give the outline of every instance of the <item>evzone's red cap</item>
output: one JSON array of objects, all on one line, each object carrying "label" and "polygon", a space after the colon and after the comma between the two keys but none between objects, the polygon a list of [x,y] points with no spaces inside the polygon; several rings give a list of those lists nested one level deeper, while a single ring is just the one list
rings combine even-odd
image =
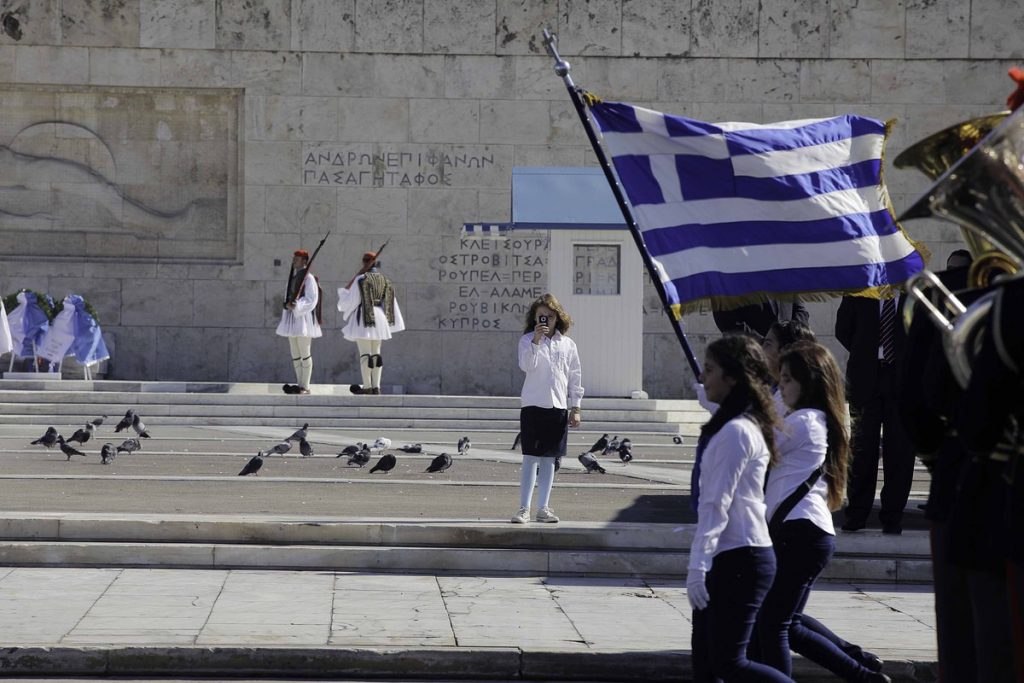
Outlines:
[{"label": "evzone's red cap", "polygon": [[308,251],[303,249],[299,249],[294,252],[292,256],[297,256],[302,257],[308,260],[310,256]]},{"label": "evzone's red cap", "polygon": [[365,263],[369,263],[373,261],[377,258],[377,252],[365,252],[362,257],[362,261]]}]

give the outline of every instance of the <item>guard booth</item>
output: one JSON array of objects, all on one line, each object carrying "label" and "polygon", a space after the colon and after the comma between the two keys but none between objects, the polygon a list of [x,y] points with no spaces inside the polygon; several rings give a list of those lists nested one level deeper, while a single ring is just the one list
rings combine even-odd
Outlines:
[{"label": "guard booth", "polygon": [[603,172],[598,168],[554,168],[513,168],[512,189],[513,228],[550,230],[550,249],[548,261],[548,290],[557,297],[574,319],[571,337],[576,341],[581,358],[586,397],[628,397],[635,391],[642,390],[643,368],[643,263]]}]

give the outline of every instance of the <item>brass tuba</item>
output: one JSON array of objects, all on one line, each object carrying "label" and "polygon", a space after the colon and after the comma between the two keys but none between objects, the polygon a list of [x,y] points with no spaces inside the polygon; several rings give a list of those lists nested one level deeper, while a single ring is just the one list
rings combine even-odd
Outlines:
[{"label": "brass tuba", "polygon": [[[959,223],[963,237],[974,259],[967,279],[972,287],[987,286],[998,273],[1015,273],[1021,268],[1020,259],[1013,259],[988,238],[988,229],[979,225],[978,211],[985,212],[968,197],[957,198],[957,192],[964,192],[965,183],[975,183],[980,173],[979,162],[975,161],[941,182],[936,182],[929,191],[901,216],[901,220],[932,216]],[[896,157],[893,165],[898,168],[915,168],[936,181],[961,161],[967,161],[968,153],[1010,115],[1005,111],[979,117],[955,124],[916,143]]]},{"label": "brass tuba", "polygon": [[[933,216],[959,224],[976,259],[968,278],[972,287],[986,286],[994,281],[993,273],[1001,272],[1018,278],[1024,265],[1024,107],[1011,114],[1001,113],[957,124],[916,144],[901,154],[894,162],[898,167],[917,167],[931,177],[938,173],[936,181],[898,220]],[[945,352],[958,383],[965,388],[970,378],[971,361],[977,351],[981,333],[992,309],[994,293],[986,294],[966,309],[953,293],[936,285],[937,279],[930,273],[920,273],[908,283],[908,290],[925,305],[934,322],[943,330]],[[938,306],[932,304],[930,293],[940,302]]]}]

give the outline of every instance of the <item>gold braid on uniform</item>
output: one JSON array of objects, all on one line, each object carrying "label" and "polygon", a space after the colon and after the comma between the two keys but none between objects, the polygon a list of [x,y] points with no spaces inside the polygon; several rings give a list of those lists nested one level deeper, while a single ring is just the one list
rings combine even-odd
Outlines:
[{"label": "gold braid on uniform", "polygon": [[382,273],[370,271],[360,280],[359,285],[364,327],[375,327],[374,308],[377,304],[383,308],[389,325],[394,324],[394,290],[389,280]]}]

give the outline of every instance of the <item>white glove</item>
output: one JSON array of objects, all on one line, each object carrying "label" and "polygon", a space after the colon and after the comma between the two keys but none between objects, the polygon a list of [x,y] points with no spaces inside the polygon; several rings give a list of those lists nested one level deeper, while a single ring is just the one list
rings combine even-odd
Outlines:
[{"label": "white glove", "polygon": [[694,568],[689,568],[686,582],[687,590],[687,594],[691,607],[695,610],[702,610],[706,608],[709,602],[709,596],[706,584],[706,570]]}]

